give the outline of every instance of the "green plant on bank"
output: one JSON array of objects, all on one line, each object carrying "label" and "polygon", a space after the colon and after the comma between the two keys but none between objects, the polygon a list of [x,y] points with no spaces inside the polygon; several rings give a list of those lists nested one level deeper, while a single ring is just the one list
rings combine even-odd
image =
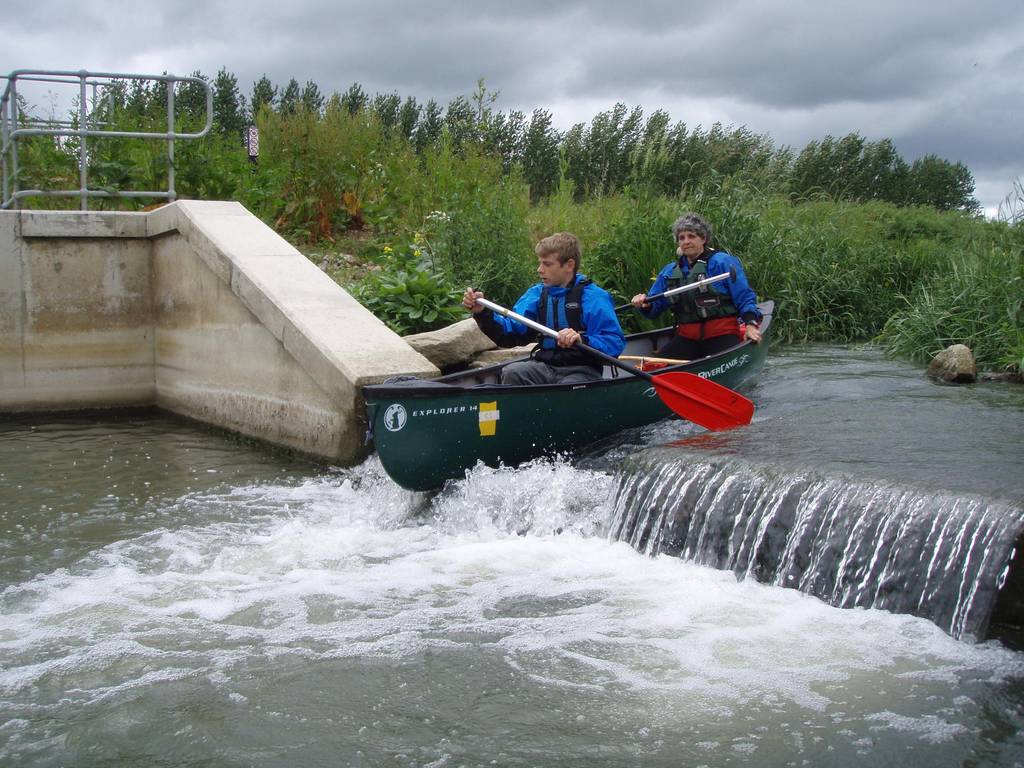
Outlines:
[{"label": "green plant on bank", "polygon": [[1004,370],[1024,371],[1024,262],[1019,251],[995,249],[986,254],[973,253],[960,260],[952,260],[948,270],[934,274],[920,287],[904,298],[905,306],[888,320],[877,339],[891,355],[924,363],[950,344],[962,343],[970,347],[976,359]]},{"label": "green plant on bank", "polygon": [[267,174],[280,185],[275,206],[272,199],[266,212],[272,217],[275,228],[294,239],[312,243],[333,237],[333,232],[363,228],[385,186],[378,159],[384,148],[381,127],[371,114],[363,112],[353,115],[343,108],[337,100],[332,100],[323,116],[301,107],[291,114],[281,114],[264,107],[258,117],[261,151],[257,175]]},{"label": "green plant on bank", "polygon": [[[636,293],[647,292],[660,269],[672,258],[671,225],[675,218],[674,210],[667,205],[668,200],[652,198],[627,201],[603,238],[583,253],[583,271],[611,293],[616,304],[626,303]],[[648,321],[635,311],[629,310],[620,314],[620,319],[627,332],[662,326],[664,321]]]},{"label": "green plant on bank", "polygon": [[[525,223],[528,206],[526,186],[515,176],[504,177],[493,159],[470,151],[459,157],[445,143],[427,154],[418,174],[409,174],[409,185],[423,189],[413,210],[423,211],[413,227],[409,222],[412,214],[408,209],[391,220],[397,246],[377,262],[383,272],[405,272],[400,282],[409,283],[409,275],[421,275],[410,288],[413,294],[430,294],[429,307],[454,307],[453,311],[424,312],[414,323],[409,322],[410,292],[388,284],[383,297],[374,298],[370,307],[398,333],[423,331],[465,317],[460,301],[464,288],[472,285],[498,301],[513,301],[534,278],[530,245]],[[371,274],[356,295],[369,301],[375,286],[390,279]],[[424,202],[436,204],[437,208],[424,210]],[[411,253],[415,263],[408,262]]]},{"label": "green plant on bank", "polygon": [[589,254],[591,249],[604,238],[621,215],[625,201],[621,195],[597,197],[579,201],[575,200],[575,182],[565,175],[565,162],[553,196],[532,206],[526,215],[531,242],[535,242],[546,236],[559,231],[570,231],[580,239],[583,250],[584,271],[589,270]]},{"label": "green plant on bank", "polygon": [[420,227],[404,245],[384,248],[378,263],[378,270],[369,274],[356,289],[358,299],[399,334],[413,333],[431,329],[465,317],[460,301],[464,287],[473,286],[499,301],[512,302],[535,278],[531,271],[529,242],[525,227],[525,194],[522,188],[498,183],[487,188],[474,188],[471,194],[447,196],[452,204],[461,204],[461,208],[450,212],[432,211],[425,216]]},{"label": "green plant on bank", "polygon": [[434,214],[429,234],[432,255],[439,268],[449,275],[460,292],[466,287],[472,286],[498,301],[512,302],[531,284],[536,281],[535,262],[525,224],[525,201],[515,191],[497,187],[493,192],[468,201],[458,210]]},{"label": "green plant on bank", "polygon": [[420,247],[415,244],[396,252],[386,245],[381,256],[387,267],[370,273],[354,290],[357,299],[393,330],[402,335],[421,332],[452,323],[464,316],[464,310],[456,300],[457,292],[444,274],[431,270]]},{"label": "green plant on bank", "polygon": [[[12,187],[15,181],[20,190],[68,190],[77,189],[79,185],[78,170],[76,162],[69,152],[60,149],[49,137],[39,136],[29,136],[18,141],[18,176],[11,179]],[[72,200],[52,197],[31,197],[21,199],[25,206],[42,205],[52,208],[64,208],[71,207]]]}]

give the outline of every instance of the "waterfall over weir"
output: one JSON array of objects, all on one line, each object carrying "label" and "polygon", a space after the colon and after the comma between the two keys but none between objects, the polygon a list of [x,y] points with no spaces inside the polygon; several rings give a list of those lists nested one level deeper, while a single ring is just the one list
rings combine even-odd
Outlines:
[{"label": "waterfall over weir", "polygon": [[794,588],[841,608],[875,608],[927,618],[956,638],[985,639],[993,620],[1019,625],[1024,614],[1020,591],[1024,509],[1012,502],[850,478],[789,471],[751,464],[734,457],[701,455],[673,447],[647,449],[626,464],[620,477],[610,535],[648,554],[667,554],[765,583]]}]

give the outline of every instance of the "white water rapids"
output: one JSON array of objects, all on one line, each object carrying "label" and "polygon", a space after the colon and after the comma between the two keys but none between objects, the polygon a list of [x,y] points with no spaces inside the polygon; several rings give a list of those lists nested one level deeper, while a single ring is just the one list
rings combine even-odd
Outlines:
[{"label": "white water rapids", "polygon": [[605,537],[615,481],[607,474],[543,462],[514,471],[481,469],[433,499],[404,492],[386,480],[373,460],[354,471],[198,491],[165,502],[174,521],[107,543],[70,564],[8,586],[0,596],[0,765],[176,764],[261,765],[714,765],[856,764],[958,765],[967,755],[986,754],[997,764],[1013,765],[1021,757],[1022,737],[1001,732],[1019,726],[1024,657],[995,643],[972,645],[954,640],[926,620],[871,610],[839,610],[792,590],[765,586],[670,557],[650,558]]}]

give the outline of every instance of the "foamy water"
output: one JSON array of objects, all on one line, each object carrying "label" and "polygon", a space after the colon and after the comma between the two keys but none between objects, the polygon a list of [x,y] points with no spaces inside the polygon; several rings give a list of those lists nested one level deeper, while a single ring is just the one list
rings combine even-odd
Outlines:
[{"label": "foamy water", "polygon": [[641,554],[606,537],[615,480],[608,474],[545,461],[514,470],[478,468],[434,498],[405,492],[386,479],[373,459],[352,472],[314,472],[305,478],[208,489],[157,502],[152,527],[112,541],[69,563],[10,585],[0,595],[0,763],[14,765],[138,764],[202,762],[263,765],[714,765],[857,764],[958,765],[973,754],[999,766],[1022,761],[1024,656],[997,645],[956,642],[927,621],[878,611],[838,610],[794,591],[734,580],[733,574]]}]

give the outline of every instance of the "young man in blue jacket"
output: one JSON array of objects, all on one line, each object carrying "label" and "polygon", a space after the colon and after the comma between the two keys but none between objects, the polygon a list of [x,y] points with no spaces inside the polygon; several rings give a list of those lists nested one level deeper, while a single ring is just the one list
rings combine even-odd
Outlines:
[{"label": "young man in blue jacket", "polygon": [[[570,233],[560,232],[543,239],[535,247],[541,281],[526,291],[513,308],[515,312],[559,332],[557,339],[542,334],[530,360],[508,364],[502,371],[502,384],[571,384],[600,379],[603,363],[575,345],[580,341],[606,354],[617,357],[624,349],[625,339],[609,294],[579,272],[581,249],[577,238]],[[520,346],[536,339],[539,334],[514,320],[498,315],[475,302],[484,293],[467,288],[462,305],[471,312],[481,330],[500,347]]]},{"label": "young man in blue jacket", "polygon": [[[756,296],[748,282],[739,259],[728,253],[708,246],[712,233],[711,225],[697,213],[686,213],[673,224],[673,234],[677,247],[677,260],[670,263],[661,270],[648,293],[635,295],[630,302],[645,316],[653,319],[671,308],[676,324],[676,336],[657,351],[657,355],[674,359],[691,360],[724,351],[748,339],[756,344],[762,338],[759,326],[762,316],[756,304]],[[651,301],[646,297],[728,272],[735,269],[735,280],[726,280],[698,289]]]}]

